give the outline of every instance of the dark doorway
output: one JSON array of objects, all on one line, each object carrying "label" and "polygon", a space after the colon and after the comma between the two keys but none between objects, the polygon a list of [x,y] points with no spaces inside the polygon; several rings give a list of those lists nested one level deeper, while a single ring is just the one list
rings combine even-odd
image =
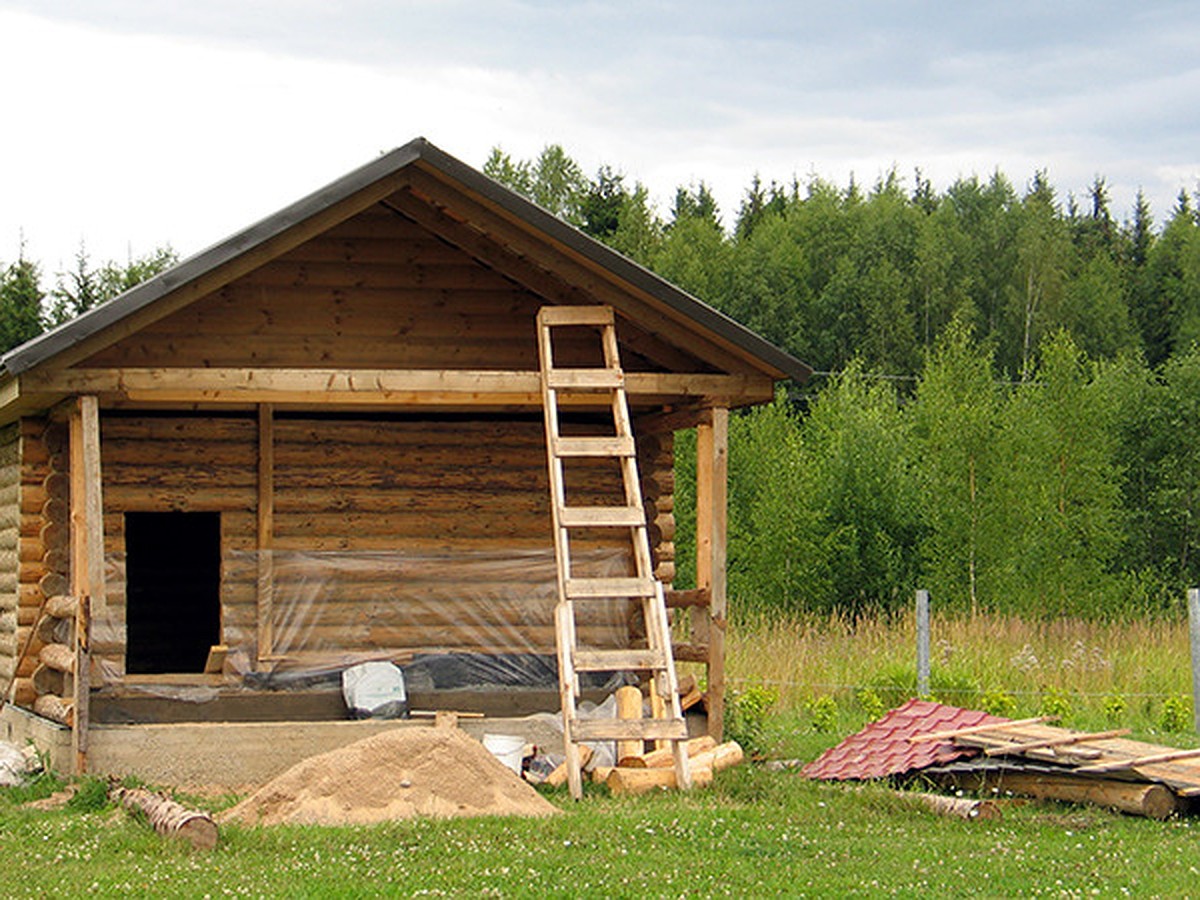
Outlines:
[{"label": "dark doorway", "polygon": [[126,575],[127,579],[126,617],[127,631],[126,671],[131,674],[202,672],[211,646],[219,642],[220,618],[220,514],[214,512],[192,513],[170,512],[130,512],[125,514]]}]

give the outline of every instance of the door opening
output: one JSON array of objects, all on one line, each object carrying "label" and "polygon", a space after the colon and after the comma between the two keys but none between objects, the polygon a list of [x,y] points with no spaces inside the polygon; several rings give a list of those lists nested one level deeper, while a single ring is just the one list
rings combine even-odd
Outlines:
[{"label": "door opening", "polygon": [[129,512],[125,514],[127,650],[126,671],[130,674],[203,672],[210,647],[220,641],[220,514],[215,512]]}]

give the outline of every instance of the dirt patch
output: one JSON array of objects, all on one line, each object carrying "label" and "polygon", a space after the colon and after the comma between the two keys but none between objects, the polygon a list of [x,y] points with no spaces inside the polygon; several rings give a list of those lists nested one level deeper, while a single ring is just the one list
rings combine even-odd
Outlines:
[{"label": "dirt patch", "polygon": [[559,811],[467,734],[459,729],[408,729],[386,732],[300,762],[221,815],[219,821],[252,824],[366,824],[414,817],[521,816],[546,816]]},{"label": "dirt patch", "polygon": [[23,805],[27,808],[43,811],[47,811],[61,809],[65,807],[75,795],[78,789],[76,785],[68,785],[67,787],[43,799],[30,801]]}]

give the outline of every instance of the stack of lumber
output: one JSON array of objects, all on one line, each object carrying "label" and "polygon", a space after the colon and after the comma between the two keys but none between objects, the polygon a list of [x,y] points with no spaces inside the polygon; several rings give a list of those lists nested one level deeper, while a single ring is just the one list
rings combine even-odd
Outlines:
[{"label": "stack of lumber", "polygon": [[1191,798],[1200,796],[1200,749],[1179,749],[1127,739],[1128,728],[1089,733],[1050,726],[1044,718],[993,723],[947,732],[920,735],[908,738],[912,743],[949,741],[958,747],[975,751],[972,757],[925,769],[925,773],[956,787],[1099,805],[1138,815],[1159,819],[1187,809]]}]

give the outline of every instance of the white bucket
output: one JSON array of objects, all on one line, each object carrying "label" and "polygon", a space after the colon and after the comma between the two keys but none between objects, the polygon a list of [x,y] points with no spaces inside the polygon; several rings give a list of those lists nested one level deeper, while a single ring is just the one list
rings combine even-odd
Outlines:
[{"label": "white bucket", "polygon": [[494,734],[484,734],[482,741],[484,747],[490,752],[503,764],[515,773],[520,774],[522,759],[522,754],[525,744],[523,737],[514,735]]}]

